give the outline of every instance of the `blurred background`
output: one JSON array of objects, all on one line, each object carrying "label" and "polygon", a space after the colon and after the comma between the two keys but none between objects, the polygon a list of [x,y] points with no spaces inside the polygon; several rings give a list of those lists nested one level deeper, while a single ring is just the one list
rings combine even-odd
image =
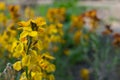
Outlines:
[{"label": "blurred background", "polygon": [[[0,0],[0,2],[5,2],[7,6],[12,5],[20,5],[20,9],[19,13],[22,20],[26,20],[40,16],[44,17],[48,24],[48,25],[53,24],[59,23],[62,24],[62,27],[59,34],[61,35],[62,34],[61,38],[60,36],[61,41],[56,43],[56,41],[51,48],[51,44],[49,52],[56,58],[53,62],[54,63],[56,67],[56,71],[54,72],[55,78],[55,80],[120,80],[120,0]],[[1,63],[0,64],[0,72],[2,73],[8,62],[13,63],[16,61],[12,59],[7,57],[7,59],[0,58]],[[27,7],[31,7],[30,8],[27,13],[24,13]],[[8,52],[4,52],[4,56],[5,58]],[[7,15],[8,19],[10,17],[9,12]],[[0,29],[1,33],[3,28]],[[60,31],[57,28],[58,32]],[[2,49],[1,52],[2,54]],[[15,79],[18,80],[20,79]]]}]

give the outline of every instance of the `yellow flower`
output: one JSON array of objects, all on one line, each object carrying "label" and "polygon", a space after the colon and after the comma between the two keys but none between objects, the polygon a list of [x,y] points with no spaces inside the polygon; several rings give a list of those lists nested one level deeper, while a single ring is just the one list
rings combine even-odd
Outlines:
[{"label": "yellow flower", "polygon": [[84,24],[84,16],[72,16],[72,27],[75,27],[79,29],[82,29]]},{"label": "yellow flower", "polygon": [[17,61],[17,62],[13,64],[13,68],[18,71],[22,69],[21,62],[22,61]]},{"label": "yellow flower", "polygon": [[37,52],[35,50],[31,50],[30,55],[33,56],[37,56]]},{"label": "yellow flower", "polygon": [[38,17],[35,21],[37,25],[38,26],[42,26],[46,25],[46,22],[44,18],[40,17]]},{"label": "yellow flower", "polygon": [[48,79],[51,80],[55,80],[55,78],[53,74],[49,74],[51,75],[48,75]]},{"label": "yellow flower", "polygon": [[30,25],[31,24],[27,21],[28,22],[22,21],[17,23],[19,24],[17,25],[24,27],[26,27]]},{"label": "yellow flower", "polygon": [[83,80],[89,80],[89,76],[90,72],[88,69],[85,68],[80,71],[80,75]]},{"label": "yellow flower", "polygon": [[25,10],[25,17],[28,18],[34,18],[35,14],[34,16],[34,12],[32,8],[28,7],[26,7]]},{"label": "yellow flower", "polygon": [[56,34],[58,32],[56,26],[52,24],[51,24],[48,29],[50,35],[51,34]]},{"label": "yellow flower", "polygon": [[24,51],[23,52],[24,48],[23,43],[20,43],[20,41],[16,47],[15,47],[16,43],[12,44],[14,45],[12,46],[16,48],[12,48],[14,49],[13,52],[14,50],[13,57],[17,58],[21,56],[22,56],[22,54]]},{"label": "yellow flower", "polygon": [[56,59],[48,53],[44,53],[43,55],[42,53],[42,57],[43,57],[51,60]]},{"label": "yellow flower", "polygon": [[40,61],[38,61],[40,66],[43,70],[45,70],[49,63],[47,60],[41,59],[37,59]]},{"label": "yellow flower", "polygon": [[81,31],[76,31],[74,35],[74,41],[77,45],[80,41],[80,40],[82,33]]},{"label": "yellow flower", "polygon": [[34,46],[40,50],[44,49],[43,48],[43,44],[41,40],[38,40],[36,44]]},{"label": "yellow flower", "polygon": [[15,52],[14,51],[18,43],[17,39],[16,41],[15,41],[12,43],[11,52]]},{"label": "yellow flower", "polygon": [[30,59],[30,65],[33,65],[34,63],[34,67],[36,65],[37,61],[37,59],[38,55],[36,50],[31,50],[29,51]]},{"label": "yellow flower", "polygon": [[[51,35],[46,32],[48,28],[47,26],[43,26],[47,24],[46,23],[44,19],[45,18],[38,17],[40,18],[38,18],[34,20],[29,20],[25,22],[23,21],[17,24],[21,27],[18,29],[22,29],[22,32],[20,34],[19,40],[14,42],[12,46],[12,48],[11,52],[12,52],[14,57],[18,58],[22,61],[20,61],[21,65],[20,64],[21,69],[23,68],[23,71],[25,71],[21,74],[20,79],[21,80],[37,80],[48,79],[48,74],[46,73],[50,73],[55,71],[55,65],[51,64],[50,60],[56,59],[48,52],[47,51],[47,50],[49,47],[50,42],[53,42],[49,39]],[[50,75],[49,78],[50,80],[54,80],[54,76],[52,75]],[[59,36],[60,37],[56,36],[58,37],[54,36],[56,37],[55,41],[57,42],[57,40],[61,37]],[[15,69],[20,70],[20,68],[18,67],[16,68],[15,66]],[[18,63],[17,62],[13,65],[17,66]],[[7,38],[9,38],[8,35]],[[45,53],[43,52],[44,50],[45,52]],[[24,70],[24,69],[28,69],[26,70]],[[30,44],[29,42],[30,40]],[[55,27],[56,29],[56,26]],[[31,37],[33,38],[30,38]],[[39,52],[41,53],[38,53]],[[28,68],[25,68],[26,67]]]},{"label": "yellow flower", "polygon": [[59,23],[57,23],[57,27],[59,28],[62,28],[63,26],[63,24]]},{"label": "yellow flower", "polygon": [[17,22],[20,15],[18,12],[20,8],[20,6],[16,5],[9,5],[8,8],[10,12],[11,17],[14,22]]},{"label": "yellow flower", "polygon": [[27,36],[36,37],[38,33],[36,32],[38,31],[23,31],[20,35],[20,39],[27,37]]},{"label": "yellow flower", "polygon": [[24,71],[20,77],[20,80],[28,80],[26,76],[26,73]]},{"label": "yellow flower", "polygon": [[50,22],[61,22],[65,21],[66,9],[64,8],[50,8],[47,13],[47,17]]},{"label": "yellow flower", "polygon": [[0,10],[5,10],[6,6],[4,2],[0,2]]},{"label": "yellow flower", "polygon": [[50,38],[51,42],[61,42],[61,37],[58,35],[52,35]]},{"label": "yellow flower", "polygon": [[21,51],[22,53],[24,48],[22,43],[19,43],[16,47],[15,51],[17,51],[21,53]]},{"label": "yellow flower", "polygon": [[54,70],[56,69],[54,64],[49,64],[46,68],[46,70],[48,73],[56,71]]},{"label": "yellow flower", "polygon": [[43,73],[37,72],[36,72],[33,77],[33,80],[42,80],[43,75],[41,74]]},{"label": "yellow flower", "polygon": [[9,5],[8,8],[10,11],[11,12],[18,12],[20,8],[20,6],[18,5]]},{"label": "yellow flower", "polygon": [[5,25],[7,20],[6,15],[5,17],[4,13],[0,13],[0,22],[4,24],[2,25]]},{"label": "yellow flower", "polygon": [[23,57],[22,60],[22,66],[29,66],[30,65],[31,57],[30,55],[27,55]]}]

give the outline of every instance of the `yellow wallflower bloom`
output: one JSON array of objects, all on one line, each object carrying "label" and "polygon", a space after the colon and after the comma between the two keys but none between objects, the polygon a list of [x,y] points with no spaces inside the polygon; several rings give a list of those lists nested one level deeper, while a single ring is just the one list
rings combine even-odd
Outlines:
[{"label": "yellow wallflower bloom", "polygon": [[0,23],[2,23],[5,27],[7,20],[7,19],[4,13],[0,13]]},{"label": "yellow wallflower bloom", "polygon": [[17,22],[20,15],[18,12],[20,8],[20,6],[18,5],[9,5],[8,8],[10,12],[11,17],[14,22]]},{"label": "yellow wallflower bloom", "polygon": [[89,70],[84,68],[84,70],[83,68],[80,72],[80,75],[83,80],[89,80],[89,76],[90,72]]},{"label": "yellow wallflower bloom", "polygon": [[15,48],[13,56],[14,57],[18,58],[19,57],[22,55],[24,48],[22,43],[18,43],[18,44]]},{"label": "yellow wallflower bloom", "polygon": [[17,61],[17,62],[13,64],[13,68],[18,71],[22,69],[21,62],[22,61]]},{"label": "yellow wallflower bloom", "polygon": [[27,37],[27,36],[36,37],[38,33],[36,32],[38,31],[23,31],[20,35],[20,39]]},{"label": "yellow wallflower bloom", "polygon": [[57,35],[52,35],[50,38],[51,42],[61,42],[61,36]]},{"label": "yellow wallflower bloom", "polygon": [[41,26],[46,25],[46,22],[44,18],[38,17],[35,21],[37,25],[37,26]]},{"label": "yellow wallflower bloom", "polygon": [[26,76],[26,73],[24,71],[20,77],[20,80],[28,80]]},{"label": "yellow wallflower bloom", "polygon": [[[19,58],[18,57],[22,56],[22,54],[24,51],[23,52],[24,48],[23,43],[18,43],[18,45],[14,48],[13,52],[14,50],[13,57]],[[13,44],[14,47],[16,44]]]},{"label": "yellow wallflower bloom", "polygon": [[47,65],[48,67],[49,62],[47,60],[41,59],[40,58],[39,63],[40,67],[44,70],[46,70]]},{"label": "yellow wallflower bloom", "polygon": [[46,70],[48,73],[56,71],[54,70],[56,69],[54,64],[49,64],[46,68]]},{"label": "yellow wallflower bloom", "polygon": [[29,19],[30,18],[34,18],[35,14],[33,9],[29,7],[26,7],[25,10],[25,17]]},{"label": "yellow wallflower bloom", "polygon": [[52,24],[51,24],[48,29],[50,35],[51,34],[56,34],[58,32],[56,26]]},{"label": "yellow wallflower bloom", "polygon": [[66,9],[64,8],[50,8],[47,13],[47,17],[50,22],[64,22],[66,18],[65,17],[66,13]]},{"label": "yellow wallflower bloom", "polygon": [[40,40],[38,40],[36,44],[34,46],[40,50],[40,52],[43,48],[43,42]]},{"label": "yellow wallflower bloom", "polygon": [[76,31],[74,35],[74,41],[77,45],[80,41],[80,40],[82,33],[81,31]]},{"label": "yellow wallflower bloom", "polygon": [[0,2],[0,10],[5,10],[6,6],[4,2]]},{"label": "yellow wallflower bloom", "polygon": [[53,74],[49,74],[51,75],[48,75],[48,79],[51,80],[55,80],[55,78]]},{"label": "yellow wallflower bloom", "polygon": [[22,21],[17,23],[19,24],[17,25],[24,27],[26,27],[30,25],[31,24],[27,21],[28,22]]},{"label": "yellow wallflower bloom", "polygon": [[41,57],[43,57],[51,60],[56,59],[48,53],[44,53],[44,55],[43,53]]},{"label": "yellow wallflower bloom", "polygon": [[72,16],[71,20],[72,18],[72,24],[71,28],[74,27],[75,28],[82,29],[84,24],[84,16]]},{"label": "yellow wallflower bloom", "polygon": [[33,80],[42,80],[43,75],[41,74],[43,73],[36,72],[34,76],[33,75]]},{"label": "yellow wallflower bloom", "polygon": [[22,66],[24,67],[25,66],[29,66],[30,65],[31,57],[30,55],[27,55],[23,57],[22,60]]},{"label": "yellow wallflower bloom", "polygon": [[15,52],[14,51],[18,43],[17,39],[16,42],[15,40],[12,44],[11,52]]},{"label": "yellow wallflower bloom", "polygon": [[[27,71],[22,73],[20,79],[21,80],[26,80],[27,77],[27,80],[31,79],[32,80],[38,80],[47,79],[47,75],[49,75],[46,73],[50,73],[55,71],[55,65],[51,64],[50,61],[51,60],[56,59],[45,50],[48,50],[50,42],[53,42],[49,39],[49,35],[50,36],[54,34],[48,34],[48,32],[46,32],[48,28],[46,27],[48,26],[44,26],[46,23],[43,18],[39,17],[41,18],[38,18],[34,20],[29,20],[25,22],[23,21],[20,23],[17,24],[21,27],[18,29],[22,29],[22,32],[20,34],[19,41],[17,41],[13,44],[12,48],[13,56],[17,58],[19,58],[20,56],[22,68],[27,70]],[[46,51],[44,54],[42,50]],[[54,39],[57,41],[59,38]],[[52,75],[51,78],[52,80]],[[41,53],[38,53],[39,52]]]}]

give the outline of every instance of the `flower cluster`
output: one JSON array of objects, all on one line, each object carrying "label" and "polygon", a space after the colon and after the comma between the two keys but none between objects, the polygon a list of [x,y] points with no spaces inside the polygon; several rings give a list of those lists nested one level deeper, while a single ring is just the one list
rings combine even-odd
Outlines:
[{"label": "flower cluster", "polygon": [[[24,70],[21,75],[20,80],[40,80],[45,79],[54,80],[54,77],[52,73],[53,72],[55,71],[55,65],[51,63],[50,62],[50,61],[56,59],[52,56],[51,56],[49,52],[45,49],[47,45],[48,46],[50,45],[46,43],[49,43],[49,40],[46,33],[47,28],[45,20],[42,18],[40,17],[33,20],[23,21],[22,21],[17,24],[21,27],[18,28],[23,30],[21,31],[19,39],[15,41],[14,42],[12,46],[11,52],[13,53],[13,57],[18,58],[18,61],[13,64],[13,68],[18,71],[22,70],[22,69]],[[47,41],[46,39],[47,37]]]},{"label": "flower cluster", "polygon": [[[55,70],[55,66],[56,65],[52,64],[52,60],[56,59],[51,55],[50,50],[52,48],[52,44],[56,44],[57,42],[61,42],[61,36],[63,36],[62,28],[62,24],[59,24],[61,23],[47,25],[45,19],[41,17],[35,18],[37,19],[32,19],[25,21],[20,21],[20,13],[19,15],[20,6],[16,5],[8,5],[8,11],[6,8],[6,10],[8,13],[9,14],[4,14],[4,11],[6,7],[7,6],[3,3],[0,3],[1,4],[2,4],[0,7],[1,12],[0,13],[1,18],[0,21],[1,28],[0,37],[0,42],[1,54],[2,58],[6,58],[6,60],[10,59],[14,60],[18,60],[13,64],[13,69],[20,72],[20,80],[41,80],[45,79],[49,80],[53,80],[55,79],[53,73]],[[34,13],[30,8],[26,8],[25,11],[25,16],[29,19],[30,18],[34,18]],[[10,14],[10,18],[5,17]],[[5,53],[5,57],[4,54],[1,53]],[[30,12],[31,14],[28,13]],[[29,15],[29,18],[28,17]]]}]

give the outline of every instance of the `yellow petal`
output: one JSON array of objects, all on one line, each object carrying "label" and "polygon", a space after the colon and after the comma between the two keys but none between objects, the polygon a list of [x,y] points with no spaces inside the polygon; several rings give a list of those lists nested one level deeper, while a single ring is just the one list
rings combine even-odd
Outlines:
[{"label": "yellow petal", "polygon": [[37,44],[35,46],[40,50],[44,49],[43,48],[43,44],[41,40],[38,40]]},{"label": "yellow petal", "polygon": [[21,55],[21,53],[15,52],[13,54],[14,59],[15,58],[19,58]]},{"label": "yellow petal", "polygon": [[35,76],[35,72],[31,72],[31,76],[34,77]]},{"label": "yellow petal", "polygon": [[17,62],[13,64],[13,68],[18,71],[21,70],[22,66],[21,65],[21,61],[17,61]]},{"label": "yellow petal", "polygon": [[24,48],[23,43],[19,43],[16,47],[15,51],[21,53],[22,53]]},{"label": "yellow petal", "polygon": [[57,23],[57,26],[60,28],[64,27],[63,26],[63,24],[59,23]]},{"label": "yellow petal", "polygon": [[12,44],[11,51],[12,53],[17,45],[18,41],[14,41]]},{"label": "yellow petal", "polygon": [[28,33],[27,31],[23,31],[20,35],[20,39],[25,37],[29,34]]},{"label": "yellow petal", "polygon": [[31,31],[29,34],[29,36],[34,37],[38,36],[37,35],[37,31]]},{"label": "yellow petal", "polygon": [[26,76],[26,72],[23,72],[20,77],[20,80],[28,80]]},{"label": "yellow petal", "polygon": [[80,74],[81,78],[85,80],[89,80],[89,75],[90,71],[88,69],[84,68],[81,70],[80,69]]},{"label": "yellow petal", "polygon": [[49,72],[54,72],[55,70],[55,65],[53,64],[49,64],[46,69],[46,70],[49,74]]},{"label": "yellow petal", "polygon": [[23,31],[32,31],[32,29],[29,25],[28,27],[23,27]]},{"label": "yellow petal", "polygon": [[0,2],[0,10],[5,10],[6,5],[5,4],[4,2]]},{"label": "yellow petal", "polygon": [[48,79],[51,80],[55,80],[55,78],[53,74],[49,74],[51,75],[48,75]]},{"label": "yellow petal", "polygon": [[22,21],[17,24],[20,26],[25,27],[29,25],[29,24],[24,21]]},{"label": "yellow petal", "polygon": [[31,55],[33,56],[37,56],[37,52],[35,50],[31,50]]},{"label": "yellow petal", "polygon": [[31,57],[28,55],[27,55],[23,57],[22,60],[22,66],[29,66],[30,64]]},{"label": "yellow petal", "polygon": [[48,53],[45,53],[41,56],[51,60],[56,59]]},{"label": "yellow petal", "polygon": [[41,26],[46,25],[46,22],[44,18],[40,17],[35,20],[35,21],[38,26]]},{"label": "yellow petal", "polygon": [[42,73],[36,72],[36,74],[34,76],[34,80],[42,80],[42,75],[43,77]]}]

